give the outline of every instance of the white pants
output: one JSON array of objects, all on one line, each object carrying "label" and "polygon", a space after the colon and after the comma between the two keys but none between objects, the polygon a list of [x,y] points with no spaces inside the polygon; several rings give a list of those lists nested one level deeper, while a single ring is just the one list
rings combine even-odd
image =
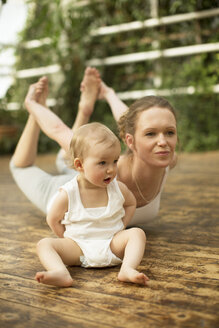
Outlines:
[{"label": "white pants", "polygon": [[43,212],[46,214],[47,210],[47,206],[50,200],[62,185],[73,178],[77,173],[75,170],[67,168],[67,167],[60,153],[59,153],[57,157],[56,164],[58,171],[63,174],[54,176],[44,171],[38,167],[34,166],[23,168],[16,167],[13,162],[13,158],[11,159],[10,164],[10,170],[13,177],[16,183],[21,190],[29,200]]}]

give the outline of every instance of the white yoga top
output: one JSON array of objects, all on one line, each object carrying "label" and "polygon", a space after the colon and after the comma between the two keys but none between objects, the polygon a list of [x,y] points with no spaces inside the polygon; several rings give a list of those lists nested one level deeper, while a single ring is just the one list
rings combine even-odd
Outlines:
[{"label": "white yoga top", "polygon": [[144,206],[136,208],[135,214],[134,215],[130,223],[131,226],[139,226],[143,228],[147,223],[148,222],[154,219],[158,214],[160,206],[160,200],[162,191],[164,187],[169,170],[169,167],[167,167],[166,170],[161,186],[159,193],[157,195],[151,202]]}]

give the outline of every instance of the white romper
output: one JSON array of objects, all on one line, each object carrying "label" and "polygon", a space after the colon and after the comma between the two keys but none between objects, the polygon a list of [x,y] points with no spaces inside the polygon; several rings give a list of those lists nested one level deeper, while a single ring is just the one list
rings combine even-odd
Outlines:
[{"label": "white romper", "polygon": [[107,187],[108,199],[108,203],[106,207],[86,208],[85,209],[81,201],[77,178],[77,176],[59,188],[66,191],[68,195],[68,212],[66,212],[64,218],[61,223],[65,225],[64,237],[70,238],[76,242],[82,250],[83,254],[80,259],[82,267],[102,267],[118,265],[122,262],[120,258],[116,257],[112,252],[110,248],[110,244],[113,237],[116,233],[124,229],[124,225],[122,219],[124,217],[125,213],[123,206],[124,202],[124,198],[119,188],[118,183],[115,178]]}]

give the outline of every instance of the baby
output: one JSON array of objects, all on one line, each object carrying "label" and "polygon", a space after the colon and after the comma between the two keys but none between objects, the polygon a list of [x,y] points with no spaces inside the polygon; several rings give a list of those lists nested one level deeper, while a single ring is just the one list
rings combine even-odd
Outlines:
[{"label": "baby", "polygon": [[124,184],[115,179],[117,172],[117,163],[121,150],[119,141],[112,131],[100,123],[91,123],[82,126],[75,131],[70,146],[70,160],[75,172],[75,177],[60,188],[50,207],[47,217],[48,224],[52,230],[59,238],[47,238],[40,240],[37,246],[38,255],[42,264],[47,271],[37,272],[35,278],[39,282],[46,284],[65,287],[72,286],[73,280],[66,266],[98,267],[106,267],[122,264],[117,278],[121,281],[146,285],[149,278],[143,273],[138,272],[137,268],[141,261],[145,251],[146,237],[144,231],[139,228],[132,228],[125,230],[126,226],[130,223],[136,207],[136,201],[134,196]]}]

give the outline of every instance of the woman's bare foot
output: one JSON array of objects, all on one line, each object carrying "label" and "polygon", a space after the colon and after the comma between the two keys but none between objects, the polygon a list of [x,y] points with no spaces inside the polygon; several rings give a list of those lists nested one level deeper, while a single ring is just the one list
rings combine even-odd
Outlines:
[{"label": "woman's bare foot", "polygon": [[59,270],[55,271],[49,271],[37,272],[35,276],[35,279],[40,283],[56,286],[63,287],[69,287],[73,285],[73,280],[70,275],[68,271],[62,270]]},{"label": "woman's bare foot", "polygon": [[97,99],[99,91],[101,79],[100,80],[100,75],[97,69],[91,67],[87,67],[82,81],[81,84],[80,91],[81,89],[81,96],[79,104],[79,109],[83,114],[85,116],[90,117],[93,111],[95,103]]},{"label": "woman's bare foot", "polygon": [[34,101],[44,106],[46,105],[46,101],[48,94],[48,81],[47,77],[43,77],[39,79],[37,83],[30,85],[26,96],[25,99],[25,103],[27,108],[29,102]]},{"label": "woman's bare foot", "polygon": [[45,76],[44,76],[40,78],[36,84],[35,91],[36,92],[37,102],[44,106],[46,106],[46,102],[48,95],[49,90],[48,85],[48,78]]},{"label": "woman's bare foot", "polygon": [[147,282],[149,279],[145,274],[141,273],[134,269],[130,268],[125,268],[127,269],[122,268],[121,269],[118,275],[118,280],[122,281],[123,282],[130,282],[143,285],[147,285]]},{"label": "woman's bare foot", "polygon": [[28,106],[29,102],[36,101],[37,103],[36,88],[36,82],[35,84],[31,84],[29,87],[27,94],[25,98],[24,105],[25,103],[26,107]]},{"label": "woman's bare foot", "polygon": [[94,68],[90,67],[86,68],[83,80],[82,80],[80,89],[81,91],[81,95],[79,104],[78,111],[74,124],[72,128],[73,131],[77,129],[81,126],[88,123],[91,115],[93,112],[95,103],[97,99],[99,91],[100,83],[100,76],[98,71]]},{"label": "woman's bare foot", "polygon": [[107,95],[114,92],[114,90],[110,87],[109,87],[102,81],[101,80],[100,87],[98,97],[98,99],[103,100],[101,99],[106,99]]}]

